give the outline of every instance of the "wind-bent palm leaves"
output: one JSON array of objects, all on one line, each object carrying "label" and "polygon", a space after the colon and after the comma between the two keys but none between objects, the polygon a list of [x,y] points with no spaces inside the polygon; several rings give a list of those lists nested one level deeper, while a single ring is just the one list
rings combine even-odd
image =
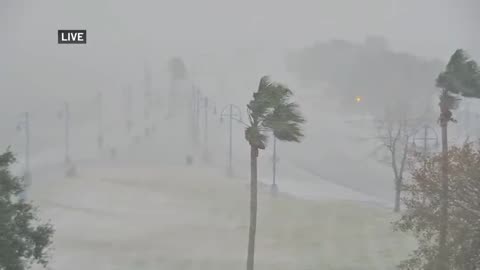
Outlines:
[{"label": "wind-bent palm leaves", "polygon": [[283,102],[280,104],[276,105],[274,110],[271,114],[266,117],[265,122],[265,126],[272,130],[275,137],[280,140],[286,141],[290,141],[299,142],[303,135],[300,124],[304,122],[304,120],[298,111],[299,107],[297,104],[290,102]]},{"label": "wind-bent palm leaves", "polygon": [[246,138],[249,143],[259,149],[265,149],[267,138],[265,132],[271,130],[276,138],[280,140],[299,142],[303,136],[301,126],[305,121],[300,112],[297,104],[289,101],[293,94],[291,90],[282,84],[271,82],[268,76],[261,78],[257,92],[253,94],[253,98],[247,106],[250,121],[250,125],[246,130]]},{"label": "wind-bent palm leaves", "polygon": [[443,117],[445,121],[453,121],[451,110],[456,109],[458,105],[459,99],[453,95],[460,95],[466,97],[480,98],[480,69],[475,61],[470,58],[464,50],[459,49],[452,55],[450,60],[446,67],[446,70],[439,75],[436,81],[437,87],[441,88],[443,92],[440,98],[440,106],[442,110]]},{"label": "wind-bent palm leaves", "polygon": [[438,87],[454,94],[459,94],[465,97],[480,97],[480,69],[476,62],[470,58],[464,50],[458,49],[452,56],[446,67],[446,70],[439,75],[436,82]]},{"label": "wind-bent palm leaves", "polygon": [[247,106],[250,125],[246,128],[245,135],[246,140],[249,142],[251,150],[251,182],[250,186],[251,190],[250,205],[250,220],[248,250],[247,263],[247,270],[254,270],[254,256],[256,227],[257,205],[257,164],[258,150],[266,148],[267,137],[266,133],[273,130],[273,134],[278,140],[299,142],[304,137],[301,126],[305,121],[300,112],[297,104],[289,101],[293,94],[291,90],[282,84],[271,82],[268,76],[261,78],[257,92],[253,93],[253,98]]}]

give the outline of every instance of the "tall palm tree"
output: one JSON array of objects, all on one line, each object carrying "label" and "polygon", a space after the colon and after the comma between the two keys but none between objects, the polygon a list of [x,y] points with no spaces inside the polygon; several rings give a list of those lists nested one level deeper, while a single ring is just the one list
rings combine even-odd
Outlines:
[{"label": "tall palm tree", "polygon": [[440,110],[440,116],[439,121],[442,132],[442,184],[441,193],[439,235],[438,265],[436,269],[441,270],[449,270],[449,257],[447,245],[448,229],[448,207],[449,203],[448,172],[448,158],[447,154],[448,150],[447,130],[449,121],[455,122],[451,111],[457,107],[459,99],[456,95],[460,95],[466,97],[480,98],[480,70],[476,62],[470,59],[464,50],[458,49],[451,57],[444,72],[439,75],[436,81],[437,87],[441,89],[440,100],[439,104]]},{"label": "tall palm tree", "polygon": [[287,141],[300,142],[303,136],[302,125],[305,121],[299,111],[299,107],[296,103],[289,101],[293,94],[291,90],[284,85],[270,81],[269,76],[263,76],[260,81],[257,92],[253,93],[253,98],[247,106],[249,121],[249,125],[246,129],[245,136],[250,146],[251,177],[250,190],[250,219],[248,249],[247,264],[247,270],[254,270],[254,259],[256,228],[257,210],[257,159],[259,151],[266,148],[267,137],[266,133],[273,130],[273,136],[282,141]]}]

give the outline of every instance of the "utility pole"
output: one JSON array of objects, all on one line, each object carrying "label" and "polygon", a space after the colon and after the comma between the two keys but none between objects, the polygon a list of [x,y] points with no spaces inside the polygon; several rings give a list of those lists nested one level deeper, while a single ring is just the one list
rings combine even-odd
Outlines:
[{"label": "utility pole", "polygon": [[[223,119],[227,117],[229,118],[229,140],[228,161],[228,165],[227,172],[228,176],[232,177],[233,175],[233,168],[232,164],[233,156],[233,120],[235,120],[239,122],[242,122],[241,113],[241,111],[239,107],[235,105],[231,104],[225,106],[221,112],[220,115],[220,121],[223,122]],[[228,115],[226,112],[228,109]],[[235,113],[234,111],[235,108]]]},{"label": "utility pole", "polygon": [[98,92],[98,119],[99,123],[98,130],[98,137],[97,141],[98,145],[98,149],[101,150],[103,147],[104,142],[103,131],[103,99],[102,92]]},{"label": "utility pole", "polygon": [[29,112],[25,112],[23,121],[18,124],[17,128],[18,132],[22,130],[22,126],[25,131],[25,162],[24,181],[25,185],[24,189],[26,189],[19,195],[22,200],[28,199],[27,198],[27,189],[31,186],[32,182],[32,177],[30,167],[30,121]]}]

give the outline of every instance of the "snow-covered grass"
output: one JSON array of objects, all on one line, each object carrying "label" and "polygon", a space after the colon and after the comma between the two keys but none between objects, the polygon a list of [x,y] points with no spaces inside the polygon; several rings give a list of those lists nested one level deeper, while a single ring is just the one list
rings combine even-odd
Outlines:
[{"label": "snow-covered grass", "polygon": [[[127,167],[119,168],[83,168],[81,177],[74,179],[50,179],[42,185],[35,186],[31,197],[41,206],[43,216],[52,220],[56,228],[54,256],[51,265],[52,269],[139,269],[243,269],[245,264],[248,228],[248,182],[241,179],[225,179],[217,171],[200,168],[161,168],[151,169]],[[392,269],[413,248],[411,239],[404,235],[392,232],[390,222],[396,217],[388,211],[350,202],[316,202],[297,199],[282,195],[275,197],[262,189],[259,194],[259,211],[257,235],[256,269],[353,269],[357,270]]]}]

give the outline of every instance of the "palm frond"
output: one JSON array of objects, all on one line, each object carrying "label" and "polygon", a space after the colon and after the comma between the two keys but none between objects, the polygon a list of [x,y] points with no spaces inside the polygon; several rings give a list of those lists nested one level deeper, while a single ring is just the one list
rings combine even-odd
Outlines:
[{"label": "palm frond", "polygon": [[281,103],[277,105],[271,113],[267,115],[265,120],[264,125],[274,131],[274,135],[280,140],[291,141],[299,142],[303,135],[304,137],[301,126],[305,121],[298,108],[299,108],[298,104],[291,102],[288,103]]},{"label": "palm frond", "polygon": [[273,107],[281,103],[285,103],[293,94],[291,90],[286,86],[280,83],[270,81],[270,79],[268,76],[264,76],[260,81],[258,91],[254,95],[254,100],[256,100],[260,103]]},{"label": "palm frond", "polygon": [[[263,76],[260,80],[259,85],[257,91],[257,93],[259,93],[265,89],[272,83],[269,76]],[[254,93],[254,97],[255,99],[255,95]]]},{"label": "palm frond", "polygon": [[272,82],[268,76],[263,76],[260,81],[258,91],[253,94],[253,98],[247,106],[251,126],[246,131],[245,137],[250,144],[261,149],[265,148],[267,137],[265,133],[272,129],[275,137],[281,140],[298,142],[303,138],[302,125],[305,121],[299,110],[299,106],[295,103],[289,101],[293,94],[291,90],[283,84]]},{"label": "palm frond", "polygon": [[265,116],[272,107],[272,95],[268,89],[272,83],[267,75],[261,78],[258,89],[253,95],[253,99],[248,103],[247,107],[250,112],[251,117],[256,124],[263,120]]},{"label": "palm frond", "polygon": [[293,94],[291,90],[286,86],[280,83],[270,83],[264,90],[264,94],[268,99],[272,107],[276,107],[278,105],[282,103],[286,103],[292,96]]},{"label": "palm frond", "polygon": [[300,124],[296,123],[285,123],[275,129],[273,129],[274,136],[278,139],[282,141],[287,141],[300,142],[304,135],[301,127]]},{"label": "palm frond", "polygon": [[451,57],[446,67],[446,70],[439,75],[436,81],[437,87],[444,89],[453,94],[459,94],[466,97],[473,97],[480,98],[480,69],[477,63],[469,57],[467,53],[464,50],[458,49]]}]

